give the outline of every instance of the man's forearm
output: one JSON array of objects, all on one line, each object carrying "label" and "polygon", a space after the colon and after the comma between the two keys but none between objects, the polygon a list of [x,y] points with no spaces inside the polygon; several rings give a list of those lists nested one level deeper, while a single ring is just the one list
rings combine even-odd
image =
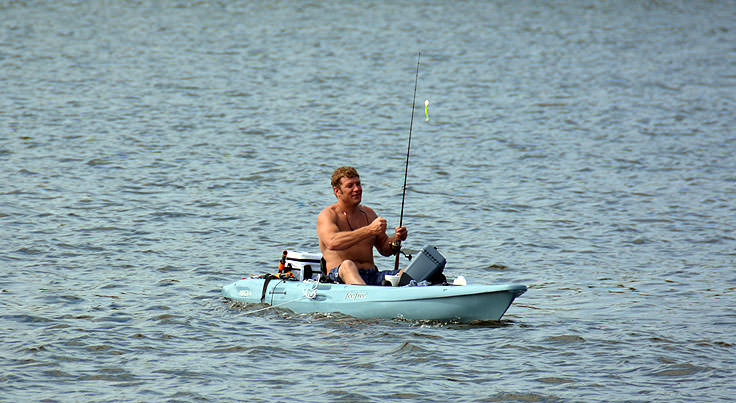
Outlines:
[{"label": "man's forearm", "polygon": [[325,246],[329,249],[334,250],[343,250],[351,247],[363,240],[373,235],[373,234],[368,227],[362,227],[355,230],[338,232],[333,235],[330,240],[325,242]]}]

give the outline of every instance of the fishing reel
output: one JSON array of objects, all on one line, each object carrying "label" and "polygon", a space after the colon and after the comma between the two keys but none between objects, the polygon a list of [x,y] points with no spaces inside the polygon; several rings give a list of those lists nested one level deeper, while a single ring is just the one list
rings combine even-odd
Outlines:
[{"label": "fishing reel", "polygon": [[398,256],[399,253],[403,255],[410,261],[412,260],[412,256],[411,253],[407,254],[404,250],[401,249],[401,241],[398,241],[398,240],[391,243],[391,246],[394,251],[394,255],[395,254]]}]

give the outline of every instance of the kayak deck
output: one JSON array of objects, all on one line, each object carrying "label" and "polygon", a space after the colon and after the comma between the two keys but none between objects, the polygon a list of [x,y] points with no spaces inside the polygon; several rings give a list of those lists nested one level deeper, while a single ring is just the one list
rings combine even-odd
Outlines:
[{"label": "kayak deck", "polygon": [[240,280],[223,287],[222,294],[225,298],[245,303],[264,303],[293,311],[297,313],[331,313],[336,312],[359,318],[399,318],[411,320],[454,321],[468,322],[475,321],[499,321],[515,299],[527,290],[527,286],[515,284],[485,285],[466,285],[462,286],[448,285],[392,287],[320,283],[313,281],[297,281],[271,280],[264,291],[264,279],[253,278]]}]

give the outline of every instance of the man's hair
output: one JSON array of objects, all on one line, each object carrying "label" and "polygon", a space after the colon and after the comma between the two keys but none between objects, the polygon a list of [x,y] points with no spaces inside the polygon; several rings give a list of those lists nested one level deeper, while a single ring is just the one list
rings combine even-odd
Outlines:
[{"label": "man's hair", "polygon": [[344,177],[350,179],[350,178],[359,177],[357,170],[353,167],[349,166],[338,167],[332,174],[331,183],[333,188],[337,187],[338,188],[340,187],[341,179]]}]

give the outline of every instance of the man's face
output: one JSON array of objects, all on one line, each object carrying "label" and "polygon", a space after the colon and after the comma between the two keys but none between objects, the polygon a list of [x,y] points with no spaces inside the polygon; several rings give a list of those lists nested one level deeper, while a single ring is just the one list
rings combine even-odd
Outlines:
[{"label": "man's face", "polygon": [[336,195],[340,198],[347,202],[350,202],[356,204],[360,203],[362,198],[362,188],[360,178],[358,177],[349,178],[343,177],[341,180],[339,188],[336,188]]}]

